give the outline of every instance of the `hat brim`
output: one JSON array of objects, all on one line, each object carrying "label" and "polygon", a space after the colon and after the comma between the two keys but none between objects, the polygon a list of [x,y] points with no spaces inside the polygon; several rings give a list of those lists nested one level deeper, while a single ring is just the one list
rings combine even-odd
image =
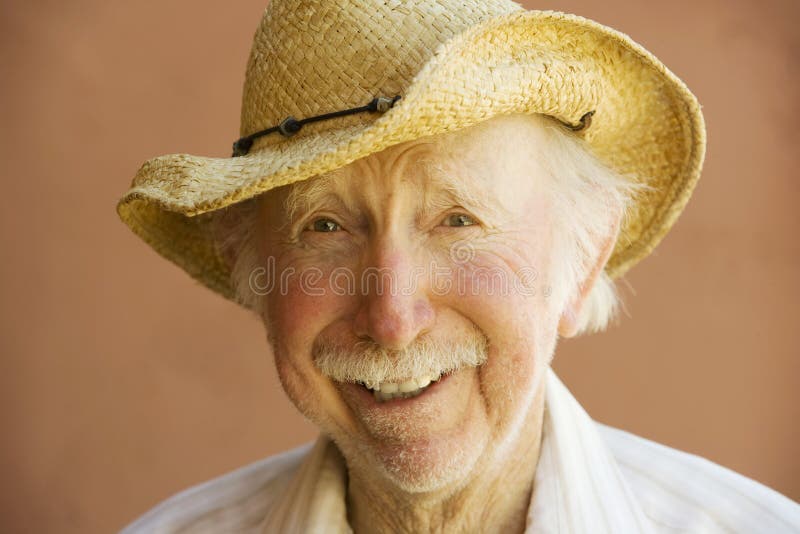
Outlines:
[{"label": "hat brim", "polygon": [[487,19],[441,45],[419,71],[400,101],[383,115],[345,118],[311,124],[291,139],[256,143],[249,155],[233,158],[212,158],[181,154],[161,156],[148,161],[138,170],[131,187],[117,205],[117,213],[132,230],[166,258],[180,266],[198,281],[229,299],[235,300],[227,264],[218,254],[201,214],[217,210],[280,186],[311,178],[401,142],[464,128],[495,116],[512,113],[546,114],[568,124],[578,124],[585,112],[594,111],[591,127],[581,133],[596,155],[618,172],[645,182],[651,187],[638,196],[632,212],[627,216],[605,271],[615,279],[652,251],[676,220],[688,200],[699,177],[705,150],[705,127],[698,102],[686,86],[655,57],[624,34],[582,17],[553,12],[523,11]]}]

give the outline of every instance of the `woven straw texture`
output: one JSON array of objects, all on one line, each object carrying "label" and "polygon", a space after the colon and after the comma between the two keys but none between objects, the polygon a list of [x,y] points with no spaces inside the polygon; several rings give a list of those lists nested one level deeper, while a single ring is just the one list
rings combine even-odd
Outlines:
[{"label": "woven straw texture", "polygon": [[309,124],[290,139],[274,133],[256,140],[248,155],[235,158],[211,158],[184,154],[166,155],[145,162],[116,208],[121,219],[160,254],[182,267],[194,278],[227,298],[234,299],[228,268],[216,252],[207,229],[208,213],[285,184],[314,177],[397,143],[464,128],[497,115],[512,113],[542,113],[575,126],[588,111],[595,111],[590,127],[581,132],[598,157],[621,173],[638,177],[654,188],[641,196],[623,228],[606,270],[615,279],[652,251],[683,210],[699,177],[705,150],[705,129],[699,105],[687,87],[656,58],[625,35],[582,17],[555,12],[527,11],[514,2],[503,0],[322,1],[272,0],[254,36],[244,84],[240,132],[242,136],[276,125],[289,115],[299,119],[364,105],[376,96],[402,95],[402,99],[384,114],[362,113]]}]

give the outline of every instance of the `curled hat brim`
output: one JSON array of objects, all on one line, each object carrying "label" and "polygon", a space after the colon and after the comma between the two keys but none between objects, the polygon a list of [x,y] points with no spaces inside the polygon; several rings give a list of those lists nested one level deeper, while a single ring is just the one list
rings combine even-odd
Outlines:
[{"label": "curled hat brim", "polygon": [[401,142],[464,128],[492,117],[512,113],[542,113],[568,124],[578,124],[584,114],[593,110],[592,125],[581,134],[599,158],[622,174],[635,177],[652,187],[640,194],[622,229],[605,271],[613,278],[619,277],[654,249],[683,210],[700,175],[705,149],[705,128],[699,104],[687,87],[654,56],[622,33],[581,17],[556,12],[523,11],[491,17],[459,34],[438,48],[420,69],[398,103],[383,115],[308,125],[299,135],[280,142],[255,144],[249,155],[233,158],[213,158],[181,154],[161,156],[147,161],[135,175],[131,188],[116,205],[119,216],[138,235],[163,256],[179,265],[198,281],[227,298],[234,299],[228,267],[217,252],[206,225],[208,218],[199,215],[226,207],[272,189],[316,176]]}]

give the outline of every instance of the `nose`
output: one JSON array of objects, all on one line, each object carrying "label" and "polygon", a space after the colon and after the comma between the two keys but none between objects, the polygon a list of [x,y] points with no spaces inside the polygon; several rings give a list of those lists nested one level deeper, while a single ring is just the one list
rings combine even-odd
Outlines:
[{"label": "nose", "polygon": [[360,282],[361,286],[359,307],[354,320],[354,329],[357,336],[368,339],[388,349],[400,350],[406,347],[423,334],[430,330],[436,319],[434,309],[428,297],[427,274],[420,262],[416,262],[409,247],[387,242],[375,250],[362,273]]}]

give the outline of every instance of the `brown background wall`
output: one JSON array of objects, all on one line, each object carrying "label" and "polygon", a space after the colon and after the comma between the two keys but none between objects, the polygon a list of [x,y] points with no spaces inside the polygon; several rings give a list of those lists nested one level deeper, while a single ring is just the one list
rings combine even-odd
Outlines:
[{"label": "brown background wall", "polygon": [[[113,207],[139,165],[147,158],[177,151],[226,157],[238,129],[239,100],[246,58],[265,0],[230,3],[190,0],[124,2],[92,0],[22,2],[5,0],[0,6],[1,225],[0,386],[2,493],[0,497],[0,532],[110,533],[174,491],[310,439],[315,434],[286,401],[276,381],[260,326],[231,304],[201,288],[135,238],[117,219]],[[796,301],[800,296],[798,218],[798,2],[682,0],[668,2],[563,0],[538,2],[535,6],[578,13],[620,29],[649,48],[689,84],[703,104],[709,128],[709,150],[705,174],[687,211],[656,253],[627,276],[628,317],[607,334],[563,343],[556,358],[559,374],[595,419],[709,458],[767,484],[796,499],[800,498],[798,318]]]}]

